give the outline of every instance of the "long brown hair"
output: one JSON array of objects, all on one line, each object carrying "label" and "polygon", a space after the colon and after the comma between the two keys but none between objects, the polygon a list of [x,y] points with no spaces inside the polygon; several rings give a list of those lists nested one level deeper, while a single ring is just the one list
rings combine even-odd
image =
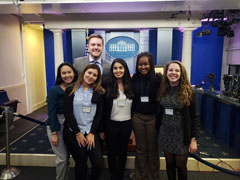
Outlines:
[{"label": "long brown hair", "polygon": [[165,68],[164,69],[164,74],[162,78],[161,84],[159,90],[158,89],[157,101],[159,101],[165,96],[170,85],[169,86],[169,81],[167,77],[167,72],[170,64],[175,63],[179,65],[181,73],[179,81],[180,90],[179,91],[178,100],[180,104],[187,106],[191,105],[190,104],[192,94],[192,90],[191,85],[188,78],[186,70],[184,66],[180,61],[175,60],[166,64]]},{"label": "long brown hair", "polygon": [[96,69],[98,72],[98,76],[96,80],[91,86],[91,89],[92,87],[94,92],[98,92],[100,94],[104,94],[105,92],[106,91],[102,88],[101,84],[102,82],[102,78],[100,68],[99,69],[98,65],[92,64],[88,64],[83,70],[77,80],[70,95],[76,92],[80,87],[83,82],[84,78],[84,75],[88,69]]}]

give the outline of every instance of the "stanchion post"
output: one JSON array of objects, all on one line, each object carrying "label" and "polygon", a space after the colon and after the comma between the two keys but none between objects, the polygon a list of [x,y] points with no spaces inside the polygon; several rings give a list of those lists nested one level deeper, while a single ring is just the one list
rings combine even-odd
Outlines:
[{"label": "stanchion post", "polygon": [[6,146],[6,169],[10,169],[10,154],[9,139],[9,107],[4,107],[5,115],[5,123],[6,127],[5,125],[6,132],[6,136],[5,134],[6,140],[5,138]]},{"label": "stanchion post", "polygon": [[20,174],[20,170],[16,168],[12,167],[10,167],[10,154],[9,137],[9,112],[10,114],[9,110],[10,108],[6,106],[7,107],[4,107],[5,120],[6,128],[6,166],[5,170],[4,168],[0,177],[1,180],[6,180],[11,179],[19,175]]}]

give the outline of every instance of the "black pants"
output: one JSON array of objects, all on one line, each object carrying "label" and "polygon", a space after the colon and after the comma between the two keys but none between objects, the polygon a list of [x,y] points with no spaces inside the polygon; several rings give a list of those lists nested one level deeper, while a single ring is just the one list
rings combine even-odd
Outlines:
[{"label": "black pants", "polygon": [[106,130],[106,141],[107,145],[108,163],[111,176],[111,180],[119,180],[123,179],[123,175],[127,159],[127,155],[128,147],[129,140],[132,129],[132,121],[130,120],[121,122],[110,120],[107,125]]},{"label": "black pants", "polygon": [[90,149],[92,150],[87,150],[87,146],[85,147],[80,147],[76,139],[76,137],[68,128],[64,128],[63,133],[63,139],[66,146],[68,150],[72,156],[75,162],[75,168],[74,166],[75,175],[75,179],[78,180],[83,180],[87,179],[87,158],[89,157],[91,163],[92,169],[91,180],[97,180],[101,177],[100,176],[103,166],[103,159],[98,137],[99,136],[95,135],[95,148]]}]

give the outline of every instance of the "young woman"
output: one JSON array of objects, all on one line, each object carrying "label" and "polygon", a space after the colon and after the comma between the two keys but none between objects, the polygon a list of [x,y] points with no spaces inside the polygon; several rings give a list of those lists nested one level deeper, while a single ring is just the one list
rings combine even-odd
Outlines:
[{"label": "young woman", "polygon": [[163,149],[166,161],[166,166],[168,178],[170,180],[176,180],[176,168],[178,173],[178,180],[187,180],[187,168],[186,166],[188,157],[188,153],[194,153],[197,149],[197,139],[199,135],[199,117],[197,100],[196,93],[192,89],[185,69],[183,65],[178,61],[171,61],[166,65],[165,69],[164,74],[157,98],[160,106],[160,116],[159,120],[161,125],[158,140],[160,148]]},{"label": "young woman", "polygon": [[133,123],[133,129],[135,134],[136,142],[136,149],[135,170],[135,174],[136,180],[159,180],[159,157],[157,141],[156,116],[156,99],[157,91],[159,87],[161,77],[155,75],[153,57],[150,53],[144,52],[139,54],[137,58],[136,68],[136,72],[133,77],[133,81],[134,91],[135,97],[133,101],[133,115],[132,119]]},{"label": "young woman", "polygon": [[103,116],[105,130],[108,158],[108,163],[111,176],[111,180],[122,180],[126,163],[127,157],[128,145],[130,136],[132,129],[131,113],[133,93],[131,79],[128,67],[126,63],[123,59],[115,59],[112,64],[111,67],[108,84],[106,88],[106,92],[104,110],[104,118]]},{"label": "young woman", "polygon": [[63,141],[62,134],[63,127],[63,123],[65,119],[63,113],[63,98],[65,90],[71,83],[75,82],[77,78],[77,74],[76,71],[71,64],[65,63],[63,63],[59,65],[57,72],[57,76],[56,81],[54,86],[49,90],[47,98],[48,108],[48,115],[49,119],[47,121],[47,132],[50,143],[53,151],[56,156],[56,180],[67,180],[68,174],[69,156],[66,148]]},{"label": "young woman", "polygon": [[72,156],[75,162],[75,180],[85,180],[87,177],[87,156],[90,159],[92,168],[91,180],[98,180],[100,177],[101,171],[103,167],[103,159],[98,137],[97,132],[101,118],[102,118],[103,98],[104,90],[101,86],[101,72],[98,65],[92,64],[88,64],[84,69],[75,84],[75,85],[68,88],[64,96],[64,113],[66,120],[64,124],[63,138],[68,150]]}]

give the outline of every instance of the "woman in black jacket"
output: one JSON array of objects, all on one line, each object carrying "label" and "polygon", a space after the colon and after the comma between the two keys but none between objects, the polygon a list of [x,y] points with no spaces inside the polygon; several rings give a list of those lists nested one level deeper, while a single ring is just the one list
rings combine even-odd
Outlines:
[{"label": "woman in black jacket", "polygon": [[168,178],[170,180],[176,180],[176,168],[178,173],[178,180],[187,180],[187,168],[186,166],[188,157],[188,153],[192,153],[196,152],[197,148],[197,139],[199,135],[199,117],[197,99],[196,93],[192,90],[185,68],[181,62],[177,61],[170,61],[165,67],[164,74],[158,94],[157,98],[159,102],[159,115],[158,121],[160,125],[160,130],[158,140],[160,149],[163,149],[166,161],[166,166]]},{"label": "woman in black jacket", "polygon": [[108,82],[106,89],[105,101],[104,108],[104,114],[103,119],[106,138],[109,168],[111,176],[111,180],[122,180],[127,158],[128,145],[130,136],[132,129],[131,113],[133,93],[131,79],[128,67],[126,63],[123,59],[115,59],[112,64]]},{"label": "woman in black jacket", "polygon": [[68,150],[72,156],[75,162],[75,180],[85,180],[87,173],[87,156],[91,160],[92,170],[91,180],[96,180],[100,178],[101,170],[103,167],[103,159],[97,133],[102,116],[103,100],[104,89],[101,86],[101,72],[98,66],[94,64],[89,64],[84,69],[76,82],[74,86],[67,88],[64,97],[64,113],[66,120],[64,123],[63,138],[65,143]]}]

